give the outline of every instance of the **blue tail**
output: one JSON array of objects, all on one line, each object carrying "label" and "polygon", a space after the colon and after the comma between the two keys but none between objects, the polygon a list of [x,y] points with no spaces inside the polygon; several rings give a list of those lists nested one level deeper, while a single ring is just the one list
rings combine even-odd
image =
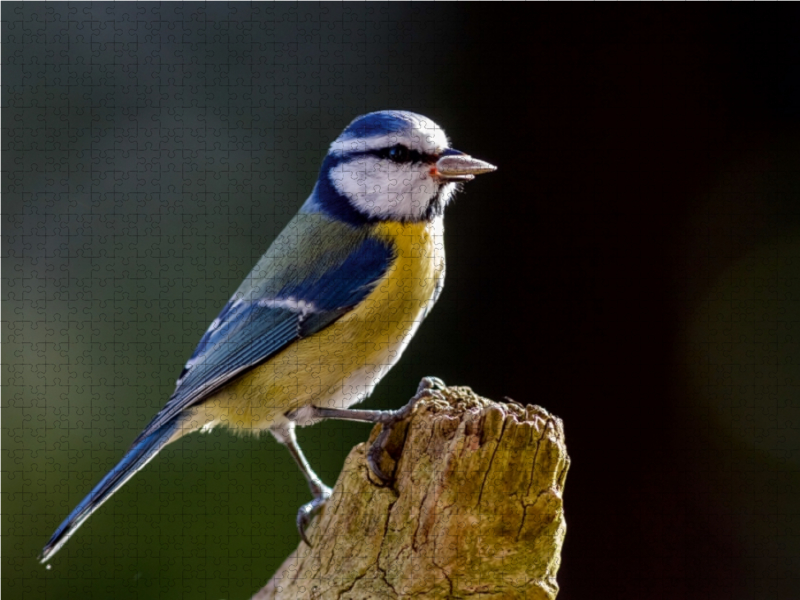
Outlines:
[{"label": "blue tail", "polygon": [[178,427],[178,420],[167,423],[160,428],[131,447],[121,460],[93,489],[78,505],[61,524],[46,545],[39,558],[41,563],[48,561],[66,542],[69,538],[94,511],[161,450]]}]

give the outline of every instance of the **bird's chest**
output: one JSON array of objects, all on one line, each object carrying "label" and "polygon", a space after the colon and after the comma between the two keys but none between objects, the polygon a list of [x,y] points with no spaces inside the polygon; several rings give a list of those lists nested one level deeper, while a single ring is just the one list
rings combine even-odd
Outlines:
[{"label": "bird's chest", "polygon": [[[235,386],[229,386],[203,406],[222,406],[221,413],[232,405],[246,414],[241,419],[251,429],[265,429],[273,426],[280,416],[299,409],[308,404],[345,408],[366,398],[389,369],[397,362],[433,303],[441,286],[445,269],[443,229],[440,221],[426,224],[381,223],[374,226],[373,234],[391,243],[395,252],[394,259],[384,276],[360,304],[337,321],[314,335],[296,342],[252,371]],[[301,425],[306,424],[300,412],[294,417]]]},{"label": "bird's chest", "polygon": [[[334,360],[324,359],[324,363],[341,362],[344,368],[340,371],[328,370],[322,389],[335,390],[328,398],[313,398],[314,403],[331,406],[346,407],[362,400],[369,395],[380,380],[399,359],[440,292],[445,272],[443,229],[440,219],[438,223],[416,224],[382,223],[376,226],[376,234],[392,242],[396,251],[395,259],[385,275],[361,304],[324,332],[326,336],[325,348],[340,349]],[[322,346],[318,344],[315,349],[318,353]]]},{"label": "bird's chest", "polygon": [[375,225],[375,235],[391,242],[395,250],[395,259],[385,275],[361,305],[342,319],[345,326],[348,321],[357,326],[353,331],[362,341],[381,340],[386,351],[391,354],[401,350],[410,339],[435,300],[442,286],[445,272],[444,234],[441,218],[431,223],[418,223],[406,224],[386,222]]}]

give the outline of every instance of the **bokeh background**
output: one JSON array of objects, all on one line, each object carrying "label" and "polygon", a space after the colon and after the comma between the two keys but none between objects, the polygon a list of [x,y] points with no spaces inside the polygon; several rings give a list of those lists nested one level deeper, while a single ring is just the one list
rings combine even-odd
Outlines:
[{"label": "bokeh background", "polygon": [[[446,214],[448,277],[443,296],[400,362],[365,406],[387,408],[403,405],[423,375],[436,375],[492,398],[540,404],[564,419],[572,466],[564,493],[568,531],[559,578],[563,598],[800,598],[800,21],[794,7],[731,10],[713,7],[527,5],[152,3],[2,3],[3,378],[2,439],[2,592],[7,598],[246,598],[262,586],[298,541],[293,515],[310,494],[287,452],[270,438],[237,438],[223,431],[191,436],[165,450],[94,515],[46,569],[34,560],[55,527],[119,457],[168,397],[183,362],[236,285],[308,195],[328,144],[355,115],[399,107],[428,115],[445,127],[455,146],[500,167],[470,184]],[[301,444],[324,479],[333,484],[348,450],[369,435],[366,425],[329,423],[300,431]]]}]

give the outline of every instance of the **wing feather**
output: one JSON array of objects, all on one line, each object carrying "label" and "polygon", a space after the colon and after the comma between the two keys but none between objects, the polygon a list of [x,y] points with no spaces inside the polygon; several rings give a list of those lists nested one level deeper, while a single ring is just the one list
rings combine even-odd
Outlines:
[{"label": "wing feather", "polygon": [[[315,265],[285,264],[281,274],[269,268],[268,254],[262,259],[204,334],[177,382],[175,391],[166,405],[136,439],[134,445],[187,408],[200,402],[233,378],[270,358],[292,343],[322,330],[350,311],[370,293],[387,272],[395,256],[392,246],[383,241],[364,236],[344,257],[328,252],[321,255]],[[276,289],[263,285],[264,281],[278,281],[282,284]]]}]

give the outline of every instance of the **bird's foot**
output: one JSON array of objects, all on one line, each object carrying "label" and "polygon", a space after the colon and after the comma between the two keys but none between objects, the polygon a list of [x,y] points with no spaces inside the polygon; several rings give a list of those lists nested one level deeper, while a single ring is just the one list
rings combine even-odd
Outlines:
[{"label": "bird's foot", "polygon": [[303,541],[310,547],[312,546],[306,535],[306,529],[311,522],[313,518],[320,510],[332,495],[332,489],[319,482],[317,491],[313,500],[301,506],[298,511],[296,519],[296,523],[298,531]]},{"label": "bird's foot", "polygon": [[367,462],[370,469],[384,484],[390,483],[392,477],[385,474],[380,466],[381,460],[388,440],[395,426],[409,416],[413,411],[417,403],[422,399],[434,397],[443,399],[440,391],[446,387],[443,381],[436,377],[424,377],[421,381],[415,394],[404,407],[393,411],[385,411],[386,418],[381,421],[383,426],[382,431],[367,452]]}]

